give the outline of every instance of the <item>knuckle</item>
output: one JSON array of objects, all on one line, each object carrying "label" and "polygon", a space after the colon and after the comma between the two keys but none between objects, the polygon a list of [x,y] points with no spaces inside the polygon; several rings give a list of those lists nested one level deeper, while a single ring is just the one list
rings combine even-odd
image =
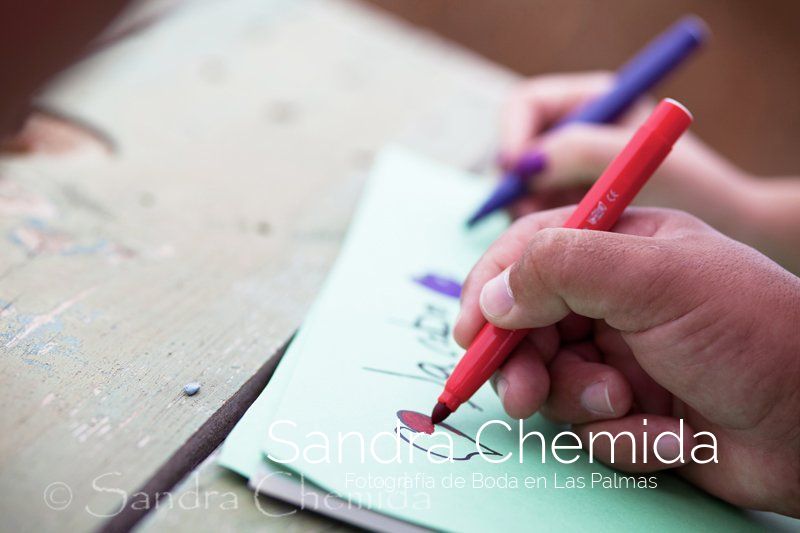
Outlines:
[{"label": "knuckle", "polygon": [[516,276],[511,276],[511,288],[514,295],[519,294],[525,297],[533,287],[552,286],[555,278],[559,277],[569,253],[571,239],[567,231],[559,228],[547,228],[539,231],[532,237],[521,258],[517,265]]},{"label": "knuckle", "polygon": [[661,225],[671,233],[677,233],[678,236],[684,236],[688,233],[693,234],[702,234],[717,233],[714,229],[702,220],[691,214],[681,210],[666,208],[652,208],[655,217],[660,218]]},{"label": "knuckle", "polygon": [[558,227],[566,220],[574,209],[570,206],[563,207],[530,213],[523,216],[514,221],[506,232],[507,235],[512,236],[514,240],[522,243],[526,247],[530,244],[531,236],[542,230],[542,228]]},{"label": "knuckle", "polygon": [[699,230],[706,230],[710,229],[710,226],[699,218],[694,215],[684,211],[676,210],[670,210],[672,215],[684,225],[689,228]]},{"label": "knuckle", "polygon": [[606,155],[601,149],[595,141],[596,135],[596,127],[579,124],[575,124],[564,128],[558,135],[553,137],[553,143],[560,145],[561,150],[570,154],[570,157],[576,165],[582,168],[591,168],[601,164],[605,163]]},{"label": "knuckle", "polygon": [[532,252],[536,251],[541,254],[550,256],[563,254],[569,243],[569,231],[561,228],[545,228],[536,233],[531,240],[528,251]]}]

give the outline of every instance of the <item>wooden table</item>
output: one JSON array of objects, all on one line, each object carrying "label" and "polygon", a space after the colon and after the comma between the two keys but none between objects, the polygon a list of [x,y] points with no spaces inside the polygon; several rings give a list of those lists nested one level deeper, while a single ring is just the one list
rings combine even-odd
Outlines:
[{"label": "wooden table", "polygon": [[[259,510],[287,508],[262,498],[257,506],[243,480],[205,461],[266,382],[277,356],[298,327],[335,257],[373,154],[388,142],[400,142],[454,165],[481,171],[491,162],[497,107],[514,76],[504,70],[363,5],[342,0],[204,0],[183,5],[166,18],[74,68],[42,97],[42,104],[105,132],[116,148],[110,153],[89,144],[64,154],[4,158],[0,170],[0,233],[6,239],[0,255],[0,491],[0,513],[5,530],[78,530],[128,527],[144,514],[144,499],[186,480],[141,523],[144,529],[208,530],[330,528],[332,523],[308,512],[273,520]],[[184,396],[182,386],[191,380],[203,383],[197,396]]]}]

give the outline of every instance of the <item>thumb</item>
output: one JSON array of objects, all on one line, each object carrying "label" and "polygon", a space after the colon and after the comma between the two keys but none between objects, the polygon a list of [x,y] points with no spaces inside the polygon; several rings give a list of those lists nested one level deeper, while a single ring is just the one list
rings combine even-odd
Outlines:
[{"label": "thumb", "polygon": [[676,290],[675,286],[687,264],[682,261],[678,272],[673,266],[676,258],[670,256],[672,250],[668,241],[645,236],[560,228],[546,228],[534,233],[521,258],[499,275],[485,284],[480,296],[481,309],[489,321],[502,328],[517,329],[548,326],[567,316],[570,312],[596,319],[604,319],[613,327],[621,331],[640,331],[651,328],[690,309],[703,293],[692,290]]},{"label": "thumb", "polygon": [[629,141],[633,131],[624,127],[583,124],[572,124],[556,130],[544,136],[534,148],[545,155],[547,164],[541,173],[530,182],[533,190],[539,192],[549,189],[570,187],[580,185],[591,185]]}]

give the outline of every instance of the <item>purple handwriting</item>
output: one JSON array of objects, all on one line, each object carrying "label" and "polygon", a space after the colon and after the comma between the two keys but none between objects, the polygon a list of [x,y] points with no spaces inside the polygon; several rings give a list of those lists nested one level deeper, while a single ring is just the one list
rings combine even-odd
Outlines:
[{"label": "purple handwriting", "polygon": [[460,283],[452,279],[435,274],[430,273],[413,278],[414,282],[426,288],[443,295],[454,298],[460,298],[462,288]]}]

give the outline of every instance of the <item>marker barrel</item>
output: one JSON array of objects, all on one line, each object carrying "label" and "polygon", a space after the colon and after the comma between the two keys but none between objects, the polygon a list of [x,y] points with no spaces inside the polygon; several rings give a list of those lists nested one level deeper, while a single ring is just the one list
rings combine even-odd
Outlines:
[{"label": "marker barrel", "polygon": [[[658,105],[620,153],[611,163],[586,194],[563,227],[577,229],[610,230],[624,210],[670,152],[673,145],[692,123],[692,116],[685,107],[671,99],[665,99]],[[438,401],[443,404],[452,412],[462,403],[468,400],[497,370],[513,350],[531,330],[506,330],[487,323],[481,329],[448,379]]]},{"label": "marker barrel", "polygon": [[[605,93],[577,108],[554,125],[551,130],[573,123],[610,123],[615,121],[641,96],[648,91],[675,69],[706,40],[708,33],[705,23],[697,16],[687,16],[676,22],[642,49],[617,72],[613,86]],[[512,171],[506,174],[493,192],[467,222],[471,227],[493,212],[507,206],[528,194],[530,178],[543,170],[546,165],[546,154],[535,150],[522,155]]]}]

